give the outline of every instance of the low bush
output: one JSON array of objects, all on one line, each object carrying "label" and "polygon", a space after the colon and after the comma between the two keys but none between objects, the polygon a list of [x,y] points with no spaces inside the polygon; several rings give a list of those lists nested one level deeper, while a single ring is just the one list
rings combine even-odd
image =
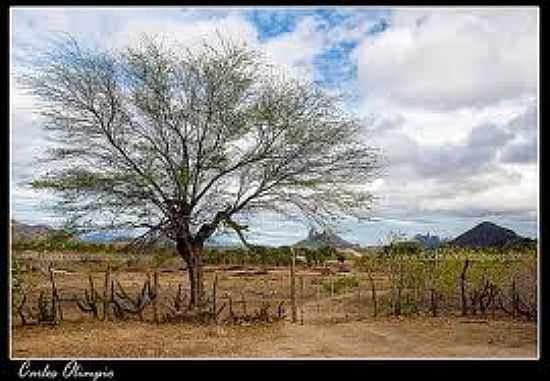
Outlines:
[{"label": "low bush", "polygon": [[153,260],[152,260],[154,267],[160,267],[164,265],[170,260],[173,258],[177,257],[177,254],[175,250],[167,248],[158,248],[153,251]]},{"label": "low bush", "polygon": [[359,280],[355,277],[348,276],[344,277],[337,277],[332,283],[331,287],[331,280],[324,280],[322,283],[323,288],[328,292],[330,292],[332,286],[334,289],[334,293],[337,294],[347,291],[359,286]]}]

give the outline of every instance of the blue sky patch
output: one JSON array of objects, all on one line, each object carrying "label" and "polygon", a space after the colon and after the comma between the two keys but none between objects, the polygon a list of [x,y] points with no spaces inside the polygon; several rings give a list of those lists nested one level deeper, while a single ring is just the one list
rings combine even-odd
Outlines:
[{"label": "blue sky patch", "polygon": [[285,9],[277,10],[258,9],[246,12],[246,16],[256,27],[260,41],[264,41],[284,33],[292,32],[296,26],[298,21],[304,17],[313,13],[312,11],[294,11]]},{"label": "blue sky patch", "polygon": [[319,81],[325,87],[332,88],[341,86],[344,83],[348,83],[356,77],[357,69],[355,63],[352,62],[350,58],[350,52],[358,45],[355,43],[343,42],[326,50],[314,59],[314,64],[317,69],[320,76]]}]

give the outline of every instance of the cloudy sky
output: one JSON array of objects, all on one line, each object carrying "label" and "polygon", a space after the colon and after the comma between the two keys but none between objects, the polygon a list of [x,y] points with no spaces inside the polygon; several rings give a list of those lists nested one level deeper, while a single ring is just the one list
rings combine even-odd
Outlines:
[{"label": "cloudy sky", "polygon": [[[282,66],[291,74],[311,79],[329,91],[344,96],[347,107],[365,120],[364,141],[383,150],[385,166],[383,175],[369,186],[377,199],[372,211],[373,221],[361,224],[345,224],[339,228],[344,237],[362,244],[374,244],[394,233],[430,232],[451,237],[484,220],[490,220],[532,237],[536,236],[539,179],[538,164],[538,9],[534,7],[514,8],[360,8],[354,7],[326,8],[70,8],[11,8],[11,73],[24,72],[35,55],[65,33],[69,33],[85,44],[115,48],[131,43],[143,33],[175,36],[183,45],[216,38],[216,32],[244,42],[264,52],[270,60]],[[35,193],[23,184],[42,168],[38,158],[48,144],[39,117],[33,114],[33,99],[11,80],[12,194],[12,217],[28,223],[58,223],[47,207],[52,195]],[[256,225],[255,240],[275,244],[290,243],[302,237],[308,229],[265,215]]]}]

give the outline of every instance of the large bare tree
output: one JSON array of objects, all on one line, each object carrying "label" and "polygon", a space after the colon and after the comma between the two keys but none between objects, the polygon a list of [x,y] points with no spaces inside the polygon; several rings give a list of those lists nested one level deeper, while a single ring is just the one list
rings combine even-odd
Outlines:
[{"label": "large bare tree", "polygon": [[290,78],[265,61],[262,56],[244,46],[220,38],[214,45],[205,44],[199,49],[179,49],[151,37],[123,50],[112,51],[85,48],[71,38],[50,50],[25,79],[25,83],[40,100],[39,112],[45,117],[46,127],[59,144],[45,159],[51,160],[50,170],[32,182],[34,187],[57,192],[62,200],[57,206],[77,224],[106,224],[110,227],[145,228],[147,237],[162,234],[175,242],[177,250],[186,263],[190,281],[191,307],[200,306],[203,293],[201,253],[206,240],[221,229],[233,229],[243,238],[243,227],[237,218],[246,214],[273,211],[293,217],[300,216],[319,222],[350,215],[361,217],[372,201],[371,195],[363,190],[377,167],[377,150],[362,143],[360,132],[362,125],[358,119],[344,111],[337,101],[313,84]]}]

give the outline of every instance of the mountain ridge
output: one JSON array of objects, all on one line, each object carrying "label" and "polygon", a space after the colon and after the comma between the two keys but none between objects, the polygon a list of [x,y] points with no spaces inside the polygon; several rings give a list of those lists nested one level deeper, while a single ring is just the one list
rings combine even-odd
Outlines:
[{"label": "mountain ridge", "polygon": [[462,247],[477,247],[481,248],[490,247],[506,248],[516,244],[520,244],[533,241],[532,239],[520,236],[512,230],[488,221],[484,221],[460,235],[450,242],[452,245]]},{"label": "mountain ridge", "polygon": [[39,240],[47,239],[56,236],[64,236],[67,238],[72,238],[70,234],[61,229],[56,229],[50,226],[44,224],[40,224],[32,225],[23,223],[18,221],[14,219],[10,219],[11,231],[11,238],[12,242]]},{"label": "mountain ridge", "polygon": [[[418,234],[413,238],[427,248],[431,248],[446,245],[462,247],[493,247],[508,248],[516,245],[533,244],[536,240],[518,235],[512,230],[488,221],[484,221],[451,240],[440,240],[438,236]],[[26,224],[11,218],[11,238],[12,242],[30,241],[48,239],[54,237],[61,237],[73,240],[74,239],[93,242],[107,242],[126,241],[130,238],[122,234],[117,234],[102,232],[91,233],[87,235],[75,237],[62,230],[43,224]],[[308,233],[307,237],[291,245],[295,247],[317,248],[325,246],[340,248],[356,248],[361,245],[352,243],[340,237],[330,229],[319,232],[312,228]],[[216,246],[212,241],[209,246]]]},{"label": "mountain ridge", "polygon": [[311,228],[306,239],[299,241],[292,245],[293,247],[316,248],[326,246],[338,248],[351,248],[358,247],[359,245],[351,243],[345,240],[340,237],[335,233],[330,230],[325,230],[321,232],[316,231],[314,228]]}]

